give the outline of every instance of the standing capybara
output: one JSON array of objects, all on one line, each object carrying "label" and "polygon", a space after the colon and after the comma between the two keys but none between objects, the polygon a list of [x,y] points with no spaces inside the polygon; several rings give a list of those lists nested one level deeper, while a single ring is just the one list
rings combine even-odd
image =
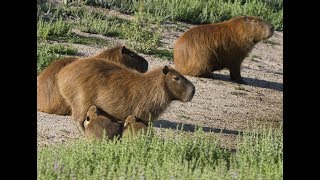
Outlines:
[{"label": "standing capybara", "polygon": [[174,60],[175,68],[181,73],[187,75],[198,77],[211,77],[213,71],[220,70],[224,68],[229,69],[231,79],[236,82],[245,84],[240,73],[240,69],[242,62],[257,42],[270,38],[273,34],[274,28],[271,24],[258,17],[250,16],[239,16],[224,22],[202,25],[192,28],[184,33],[177,41],[174,48]]},{"label": "standing capybara", "polygon": [[142,73],[146,72],[148,68],[148,62],[142,57],[138,55],[124,46],[118,46],[106,49],[96,55],[92,57],[81,58],[77,57],[72,57],[63,59],[56,61],[51,64],[38,75],[37,80],[37,110],[43,112],[52,114],[67,115],[71,115],[71,109],[64,101],[60,93],[56,83],[56,76],[61,69],[67,65],[79,59],[84,60],[98,57],[104,59],[108,61],[114,62],[125,67],[131,68],[136,70]]},{"label": "standing capybara", "polygon": [[91,106],[88,111],[87,114],[86,119],[84,123],[85,133],[86,138],[101,139],[107,137],[108,139],[112,139],[116,137],[121,137],[123,130],[123,123],[114,121],[112,119],[105,116],[101,115],[97,107],[95,106]]},{"label": "standing capybara", "polygon": [[72,109],[72,115],[81,131],[84,132],[83,121],[85,121],[87,109],[93,104],[114,117],[123,121],[131,114],[146,121],[151,113],[151,118],[155,119],[164,111],[171,101],[176,100],[186,102],[191,101],[195,92],[195,88],[193,84],[178,72],[172,68],[167,66],[150,71],[144,74],[122,67],[116,64],[99,59],[92,59],[84,61],[76,61],[67,66],[60,71],[57,76],[57,81],[61,94]]},{"label": "standing capybara", "polygon": [[125,137],[130,137],[138,135],[139,133],[143,133],[146,134],[147,132],[148,126],[148,122],[147,122],[143,120],[138,118],[131,115],[129,115],[126,119],[124,125],[123,132],[122,136]]}]

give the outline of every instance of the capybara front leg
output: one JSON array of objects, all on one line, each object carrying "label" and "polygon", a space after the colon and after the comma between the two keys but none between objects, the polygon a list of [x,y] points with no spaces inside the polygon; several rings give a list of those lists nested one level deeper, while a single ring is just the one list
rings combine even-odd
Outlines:
[{"label": "capybara front leg", "polygon": [[242,79],[240,71],[240,65],[232,65],[229,70],[230,70],[230,74],[231,80],[232,80],[237,83],[242,84],[246,84],[246,82]]},{"label": "capybara front leg", "polygon": [[81,134],[85,135],[84,121],[81,122],[77,121],[76,120],[76,124],[78,128],[78,130],[79,130]]},{"label": "capybara front leg", "polygon": [[79,131],[84,135],[85,134],[84,130],[85,130],[84,126],[84,122],[86,118],[86,112],[84,111],[78,110],[80,109],[74,109],[73,107],[72,111],[73,115],[72,115],[74,122],[75,120],[76,126],[77,126]]}]

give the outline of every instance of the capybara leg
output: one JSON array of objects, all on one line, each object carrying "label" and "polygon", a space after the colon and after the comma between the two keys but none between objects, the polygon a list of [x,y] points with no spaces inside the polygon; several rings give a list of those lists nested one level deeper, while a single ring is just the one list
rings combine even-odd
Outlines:
[{"label": "capybara leg", "polygon": [[78,129],[80,132],[80,133],[84,135],[85,134],[84,130],[85,132],[84,123],[85,122],[82,122],[76,121],[76,126],[77,124]]},{"label": "capybara leg", "polygon": [[237,83],[242,84],[246,84],[246,82],[242,79],[240,71],[240,65],[235,65],[237,66],[233,66],[228,70],[230,70],[230,74],[231,80],[232,80]]},{"label": "capybara leg", "polygon": [[84,135],[84,123],[86,116],[86,112],[80,112],[82,111],[78,109],[76,110],[77,109],[72,109],[73,116],[73,120],[75,121],[78,128],[80,132]]}]

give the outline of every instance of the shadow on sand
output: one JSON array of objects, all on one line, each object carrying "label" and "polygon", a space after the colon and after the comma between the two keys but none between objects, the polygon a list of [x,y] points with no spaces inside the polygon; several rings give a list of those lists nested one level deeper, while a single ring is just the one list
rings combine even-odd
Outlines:
[{"label": "shadow on sand", "polygon": [[[166,120],[159,119],[161,120],[156,120],[153,124],[154,127],[172,129],[177,129],[177,125],[179,130],[190,132],[195,132],[199,127],[199,126],[191,124],[186,124],[173,122]],[[241,135],[244,133],[240,131],[223,129],[206,127],[202,127],[203,131],[206,132],[222,133],[226,134],[239,135],[239,134]],[[181,128],[183,124],[183,129],[181,129]]]},{"label": "shadow on sand", "polygon": [[[283,91],[283,83],[272,82],[264,80],[255,79],[255,78],[242,77],[243,79],[247,84],[248,85],[256,87],[265,88],[271,89],[279,91]],[[213,74],[214,78],[213,79],[221,80],[230,82],[234,82],[230,79],[230,77],[229,75],[217,74]]]}]

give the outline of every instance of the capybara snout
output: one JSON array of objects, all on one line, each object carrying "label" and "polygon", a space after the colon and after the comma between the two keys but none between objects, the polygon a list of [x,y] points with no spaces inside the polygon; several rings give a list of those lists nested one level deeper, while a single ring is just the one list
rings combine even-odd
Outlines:
[{"label": "capybara snout", "polygon": [[188,102],[191,101],[195,93],[195,87],[192,82],[187,79],[182,75],[174,69],[170,67],[166,66],[163,68],[163,72],[166,76],[166,86],[171,94],[172,98],[175,100],[179,100],[184,102]]},{"label": "capybara snout", "polygon": [[[256,31],[257,32],[261,31],[261,29],[266,29],[264,30],[265,32],[263,33],[256,33],[256,36],[254,40],[256,42],[270,38],[273,35],[274,31],[274,26],[270,23],[269,22],[258,17],[252,16],[242,16],[245,25],[249,25],[248,24],[254,29],[252,32]],[[237,19],[236,17],[235,19]]]}]

